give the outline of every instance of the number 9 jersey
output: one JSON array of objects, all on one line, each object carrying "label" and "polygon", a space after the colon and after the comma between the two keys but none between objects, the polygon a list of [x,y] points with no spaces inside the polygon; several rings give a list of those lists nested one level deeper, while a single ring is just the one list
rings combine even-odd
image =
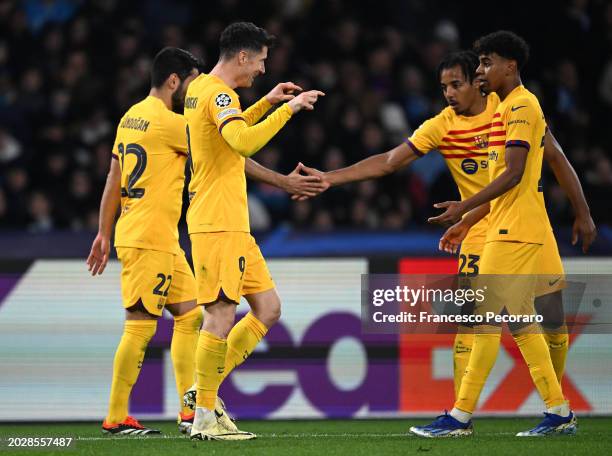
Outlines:
[{"label": "number 9 jersey", "polygon": [[169,110],[159,98],[150,96],[131,107],[120,121],[112,154],[119,162],[121,170],[121,214],[117,222],[115,234],[115,247],[128,247],[160,251],[175,254],[180,254],[178,230],[177,226],[181,214],[185,167],[187,156],[186,121],[182,116]]}]

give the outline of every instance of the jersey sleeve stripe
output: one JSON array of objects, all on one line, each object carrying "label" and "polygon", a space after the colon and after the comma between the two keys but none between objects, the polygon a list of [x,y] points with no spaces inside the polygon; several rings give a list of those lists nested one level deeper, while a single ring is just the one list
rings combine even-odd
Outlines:
[{"label": "jersey sleeve stripe", "polygon": [[118,160],[119,157],[116,155],[118,154],[112,153],[112,159]]},{"label": "jersey sleeve stripe", "polygon": [[441,153],[441,155],[446,159],[462,158],[466,158],[481,157],[488,156],[488,152],[474,152],[472,153],[465,153],[457,154]]},{"label": "jersey sleeve stripe", "polygon": [[236,116],[232,117],[231,117],[222,122],[219,127],[219,132],[221,133],[225,125],[232,121],[237,120],[245,121],[246,122],[244,118],[243,117],[239,117]]},{"label": "jersey sleeve stripe", "polygon": [[417,156],[421,157],[425,155],[422,151],[421,151],[414,145],[410,139],[406,139],[405,143],[412,149]]},{"label": "jersey sleeve stripe", "polygon": [[528,152],[530,150],[530,146],[529,142],[520,140],[510,140],[505,143],[505,148],[512,147],[523,147],[527,149]]},{"label": "jersey sleeve stripe", "polygon": [[[483,149],[482,147],[474,146],[467,146],[451,144],[446,145],[442,145],[437,148],[440,150],[459,150],[474,151],[478,151]],[[506,144],[502,141],[490,141],[487,146],[500,146]]]},{"label": "jersey sleeve stripe", "polygon": [[489,123],[472,129],[464,130],[451,130],[447,132],[447,135],[457,135],[475,132],[485,130],[493,126],[500,126],[504,125],[500,122],[496,122],[492,123]]}]

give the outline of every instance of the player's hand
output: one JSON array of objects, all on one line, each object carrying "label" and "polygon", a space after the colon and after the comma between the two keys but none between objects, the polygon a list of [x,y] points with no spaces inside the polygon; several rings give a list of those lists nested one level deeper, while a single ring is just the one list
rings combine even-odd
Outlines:
[{"label": "player's hand", "polygon": [[292,195],[292,199],[298,199],[301,201],[316,196],[329,188],[329,184],[325,183],[320,177],[312,174],[302,175],[300,171],[305,166],[299,162],[295,169],[289,174],[284,179],[283,189]]},{"label": "player's hand", "polygon": [[448,228],[441,238],[439,242],[439,250],[444,251],[448,253],[455,254],[458,250],[461,243],[465,238],[469,231],[470,227],[460,221]]},{"label": "player's hand", "polygon": [[87,260],[88,270],[91,272],[92,276],[102,274],[109,260],[110,246],[110,239],[102,234],[98,233],[92,244],[91,251]]},{"label": "player's hand", "polygon": [[465,212],[462,205],[461,201],[445,201],[447,202],[437,203],[433,205],[436,208],[443,209],[447,209],[443,213],[439,215],[434,217],[430,217],[428,220],[429,223],[438,224],[445,226],[456,223],[460,220],[462,216]]},{"label": "player's hand", "polygon": [[314,105],[317,101],[318,97],[325,96],[323,92],[316,90],[309,90],[311,91],[304,92],[300,94],[288,102],[289,107],[290,107],[294,114],[302,110],[314,110]]},{"label": "player's hand", "polygon": [[[308,176],[318,178],[320,183],[320,190],[315,196],[327,190],[331,185],[329,181],[326,177],[326,173],[314,168],[307,167],[301,163],[299,163],[296,171],[305,173]],[[292,196],[292,200],[303,201],[311,197],[310,196],[304,195],[294,195]]]},{"label": "player's hand", "polygon": [[572,245],[576,245],[580,237],[582,237],[582,252],[586,254],[590,246],[594,241],[597,235],[597,230],[593,220],[589,214],[585,216],[577,216],[574,222],[572,232]]},{"label": "player's hand", "polygon": [[284,82],[280,83],[265,96],[266,100],[272,105],[276,104],[280,102],[287,101],[291,100],[295,98],[295,92],[300,92],[304,89],[297,85],[292,82]]}]

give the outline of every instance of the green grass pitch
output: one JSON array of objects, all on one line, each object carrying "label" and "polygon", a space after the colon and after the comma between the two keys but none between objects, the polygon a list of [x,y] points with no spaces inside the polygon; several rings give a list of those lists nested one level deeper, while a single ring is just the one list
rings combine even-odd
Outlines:
[{"label": "green grass pitch", "polygon": [[[326,456],[339,455],[367,455],[371,456],[405,454],[452,455],[507,455],[521,456],[526,454],[571,455],[612,455],[612,418],[579,418],[579,432],[576,436],[521,439],[514,437],[515,433],[529,428],[536,424],[539,419],[505,419],[483,418],[475,420],[475,435],[469,438],[457,439],[421,439],[407,434],[410,425],[425,423],[429,420],[383,420],[267,421],[240,421],[240,427],[258,434],[259,439],[243,442],[193,442],[178,434],[175,423],[165,422],[145,423],[162,430],[164,436],[139,438],[120,437],[112,438],[102,436],[99,423],[25,424],[0,424],[0,456],[7,454],[62,455],[182,455],[285,455],[292,456],[310,454]],[[18,436],[43,437],[56,436],[72,437],[76,439],[76,449],[51,451],[22,449],[11,451],[6,447],[6,438]]]}]

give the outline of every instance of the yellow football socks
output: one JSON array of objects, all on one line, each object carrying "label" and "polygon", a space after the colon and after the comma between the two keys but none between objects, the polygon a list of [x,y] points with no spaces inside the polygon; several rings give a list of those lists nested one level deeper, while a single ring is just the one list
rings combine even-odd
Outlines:
[{"label": "yellow football socks", "polygon": [[464,412],[473,413],[478,401],[483,387],[492,367],[495,363],[500,343],[501,333],[491,333],[475,334],[471,353],[468,364],[459,389],[454,407]]},{"label": "yellow football socks", "polygon": [[267,327],[250,312],[249,312],[233,327],[228,336],[227,343],[228,348],[225,363],[225,367],[224,378],[237,366],[243,363],[252,352],[268,331]]},{"label": "yellow football socks", "polygon": [[548,347],[542,334],[522,334],[513,336],[529,369],[533,381],[542,399],[549,409],[566,403],[563,395],[552,364]]},{"label": "yellow football socks", "polygon": [[184,414],[188,414],[192,413],[191,408],[183,406],[183,394],[190,388],[194,381],[195,375],[195,359],[196,349],[203,317],[201,307],[199,306],[182,315],[174,317],[174,326],[171,344],[171,357],[173,365],[177,390],[179,397],[179,402],[181,410]]},{"label": "yellow football socks", "polygon": [[198,340],[196,355],[197,391],[197,407],[203,407],[209,410],[214,410],[218,389],[224,377],[225,361],[227,350],[227,341],[218,337],[207,331],[201,331]]},{"label": "yellow football socks", "polygon": [[563,377],[569,345],[569,337],[566,326],[557,329],[553,332],[549,332],[549,330],[545,330],[544,337],[548,346],[551,359],[558,382],[561,383]]},{"label": "yellow football socks", "polygon": [[124,331],[115,355],[113,367],[113,374],[108,414],[105,421],[109,424],[115,424],[123,422],[128,414],[128,403],[131,390],[139,375],[147,345],[155,333],[157,325],[157,320],[129,320],[125,322]]},{"label": "yellow football socks", "polygon": [[469,361],[474,339],[474,333],[472,328],[460,324],[454,341],[453,350],[454,378],[454,382],[455,400],[458,396],[459,390],[461,383],[463,377]]}]

